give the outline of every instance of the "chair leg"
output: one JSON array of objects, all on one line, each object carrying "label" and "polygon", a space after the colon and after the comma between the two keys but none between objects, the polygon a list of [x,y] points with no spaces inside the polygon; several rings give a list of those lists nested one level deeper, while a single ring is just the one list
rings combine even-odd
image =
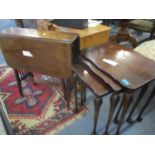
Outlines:
[{"label": "chair leg", "polygon": [[131,124],[135,121],[134,120],[133,121],[132,116],[134,112],[138,106],[142,98],[146,92],[148,88],[149,85],[145,85],[147,86],[142,87],[140,93],[137,98],[137,99],[130,112],[127,118],[127,122]]},{"label": "chair leg", "polygon": [[136,120],[140,122],[143,120],[142,115],[143,114],[145,110],[148,106],[153,97],[154,97],[155,93],[155,88],[154,88],[149,97],[147,101],[144,105],[139,114]]},{"label": "chair leg", "polygon": [[110,107],[108,119],[106,126],[105,132],[102,134],[108,135],[109,133],[108,132],[112,118],[116,108],[120,100],[120,96],[117,94],[113,93],[110,98]]},{"label": "chair leg", "polygon": [[14,70],[15,76],[16,78],[19,91],[20,95],[23,96],[25,96],[23,94],[21,81],[17,70],[15,68]]},{"label": "chair leg", "polygon": [[94,99],[94,123],[93,130],[92,134],[96,134],[96,130],[98,119],[99,113],[102,103],[102,99],[97,97]]}]

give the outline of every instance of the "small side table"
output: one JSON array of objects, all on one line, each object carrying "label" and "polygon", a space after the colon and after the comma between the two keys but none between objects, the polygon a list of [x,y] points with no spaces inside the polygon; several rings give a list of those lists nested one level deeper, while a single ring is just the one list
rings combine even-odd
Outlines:
[{"label": "small side table", "polygon": [[[155,40],[152,40],[144,42],[135,48],[134,51],[144,56],[144,57],[148,57],[147,58],[152,60],[155,61]],[[134,105],[131,110],[127,120],[129,123],[133,123],[135,121],[132,118],[132,116],[134,112],[140,103],[143,98],[142,99],[143,94],[144,96],[148,88],[148,86],[146,86],[142,88],[138,97]],[[142,116],[145,110],[149,105],[150,102],[155,95],[155,86],[150,95],[149,96],[148,100],[146,101],[138,115],[136,120],[138,121],[142,121],[143,117],[142,119]]]}]

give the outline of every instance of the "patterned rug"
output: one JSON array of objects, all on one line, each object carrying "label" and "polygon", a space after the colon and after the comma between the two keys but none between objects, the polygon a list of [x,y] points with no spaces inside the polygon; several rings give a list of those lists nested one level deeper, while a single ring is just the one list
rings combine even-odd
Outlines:
[{"label": "patterned rug", "polygon": [[15,134],[54,134],[61,130],[67,125],[69,125],[75,121],[82,116],[86,114],[86,109],[84,106],[77,114],[73,113],[74,102],[74,98],[72,94],[70,105],[71,105],[70,111],[67,108],[66,103],[63,97],[61,81],[57,78],[54,78],[43,75],[35,74],[35,81],[41,80],[46,81],[50,81],[50,85],[43,83],[38,83],[35,86],[30,80],[26,79],[22,81],[22,86],[24,94],[24,97],[21,97],[18,90],[17,83],[15,79],[13,70],[5,65],[1,65],[0,68],[0,97],[5,107],[8,114],[8,117],[14,130]]}]

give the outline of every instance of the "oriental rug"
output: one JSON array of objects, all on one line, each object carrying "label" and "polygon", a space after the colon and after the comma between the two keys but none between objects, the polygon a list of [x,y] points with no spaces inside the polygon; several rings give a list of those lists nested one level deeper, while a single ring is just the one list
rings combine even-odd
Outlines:
[{"label": "oriental rug", "polygon": [[10,121],[15,134],[26,135],[36,135],[51,134],[55,134],[59,131],[65,128],[65,126],[71,125],[73,123],[78,119],[84,115],[85,115],[87,111],[85,107],[81,108],[78,113],[75,114],[73,111],[75,104],[73,94],[70,102],[70,108],[68,111],[66,101],[64,100],[62,88],[62,84],[60,79],[38,74],[34,74],[35,81],[50,81],[50,84],[44,83],[38,83],[35,85],[28,79],[22,80],[22,86],[24,94],[24,97],[21,97],[19,93],[16,80],[14,74],[13,70],[9,67],[5,65],[0,65],[0,97],[2,101],[3,99],[3,104],[7,113],[8,117]]}]

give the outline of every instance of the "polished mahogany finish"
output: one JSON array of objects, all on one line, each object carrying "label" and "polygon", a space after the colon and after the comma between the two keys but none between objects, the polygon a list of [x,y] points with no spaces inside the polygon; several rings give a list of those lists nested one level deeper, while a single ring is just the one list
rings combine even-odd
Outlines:
[{"label": "polished mahogany finish", "polygon": [[[118,83],[124,87],[123,92],[123,98],[115,118],[115,122],[118,123],[118,126],[116,134],[119,134],[120,130],[120,129],[125,118],[125,116],[131,103],[132,101],[133,103],[133,94],[135,90],[139,88],[143,88],[145,86],[150,82],[154,80],[155,76],[155,72],[154,70],[155,66],[155,62],[144,57],[129,49],[117,44],[113,43],[109,43],[101,45],[91,48],[85,49],[83,52],[83,57],[89,61],[89,63],[84,62],[95,73],[97,73],[96,68],[103,73],[110,77],[115,81],[120,82]],[[110,111],[113,111],[114,106],[112,107],[111,105]],[[98,74],[97,75],[102,77],[104,75]],[[145,107],[144,106],[141,113],[143,112]],[[141,94],[144,95],[143,91],[140,95],[142,98]],[[120,113],[120,117],[119,119],[119,115]]]},{"label": "polished mahogany finish", "polygon": [[[72,73],[71,70],[72,64],[76,64],[78,59],[77,59],[79,51],[79,39],[77,34],[73,34],[60,32],[50,31],[44,31],[32,29],[14,28],[9,28],[5,30],[3,30],[0,34],[0,44],[5,58],[9,66],[10,66],[15,69],[24,69],[29,72],[38,72],[46,75],[50,75],[62,78],[70,78]],[[25,52],[25,56],[24,54],[23,52]]]},{"label": "polished mahogany finish", "polygon": [[77,35],[76,33],[72,33],[62,32],[61,33],[57,31],[53,31],[36,29],[23,28],[9,27],[11,28],[7,28],[1,31],[0,34],[2,35],[11,36],[9,35],[13,36],[30,37],[42,39],[50,39],[50,40],[63,42],[70,43],[74,41],[76,39]]},{"label": "polished mahogany finish", "polygon": [[119,83],[106,74],[98,69],[98,68],[89,61],[83,57],[80,57],[81,62],[85,65],[85,67],[89,68],[89,70],[90,70],[100,78],[114,90],[112,91],[121,91],[123,88]]},{"label": "polished mahogany finish", "polygon": [[[0,45],[4,56],[6,61],[9,66],[16,70],[23,70],[27,72],[33,72],[56,77],[63,79],[64,96],[69,106],[70,88],[70,79],[72,75],[72,65],[78,63],[79,47],[79,36],[76,34],[67,33],[51,31],[47,31],[31,29],[19,28],[10,28],[3,30],[0,34]],[[17,78],[19,88],[21,95],[22,95],[20,82],[17,74],[15,74]]]},{"label": "polished mahogany finish", "polygon": [[97,76],[92,72],[91,71],[86,69],[85,67],[81,65],[76,65],[78,66],[74,66],[73,69],[73,70],[80,78],[87,86],[87,87],[91,89],[94,94],[99,97],[102,97],[106,95],[111,91],[113,90]]},{"label": "polished mahogany finish", "polygon": [[84,54],[83,55],[86,59],[90,61],[99,69],[109,75],[123,86],[128,89],[134,90],[135,89],[139,88],[145,84],[155,79],[155,69],[154,71],[155,66],[155,62],[151,60],[146,58],[139,54],[129,49],[117,44],[112,43],[109,43],[105,44],[84,50]]},{"label": "polished mahogany finish", "polygon": [[[101,78],[96,75],[89,69],[83,64],[79,64],[79,65],[73,67],[73,70],[76,75],[75,77],[74,75],[74,81],[76,80],[77,81],[77,78],[82,81],[82,83],[80,84],[84,85],[91,90],[94,95],[95,93],[94,104],[94,121],[93,134],[96,134],[96,130],[98,119],[99,114],[101,106],[103,102],[102,103],[102,98],[106,95],[110,94],[109,93],[113,93],[112,96],[111,94],[110,100],[111,104],[110,105],[110,109],[108,119],[106,126],[106,128],[104,134],[108,134],[108,130],[112,119],[112,117],[115,111],[117,105],[119,101],[119,98],[118,93],[115,93],[114,94],[112,89],[102,80],[101,79]],[[77,104],[77,83],[78,82],[74,82],[74,88],[74,92],[76,104],[76,112],[78,108]],[[82,91],[82,94],[86,91],[83,89],[82,89],[83,93]],[[81,101],[85,102],[84,100]],[[85,99],[86,101],[86,96]],[[84,95],[80,95],[82,96]]]}]

